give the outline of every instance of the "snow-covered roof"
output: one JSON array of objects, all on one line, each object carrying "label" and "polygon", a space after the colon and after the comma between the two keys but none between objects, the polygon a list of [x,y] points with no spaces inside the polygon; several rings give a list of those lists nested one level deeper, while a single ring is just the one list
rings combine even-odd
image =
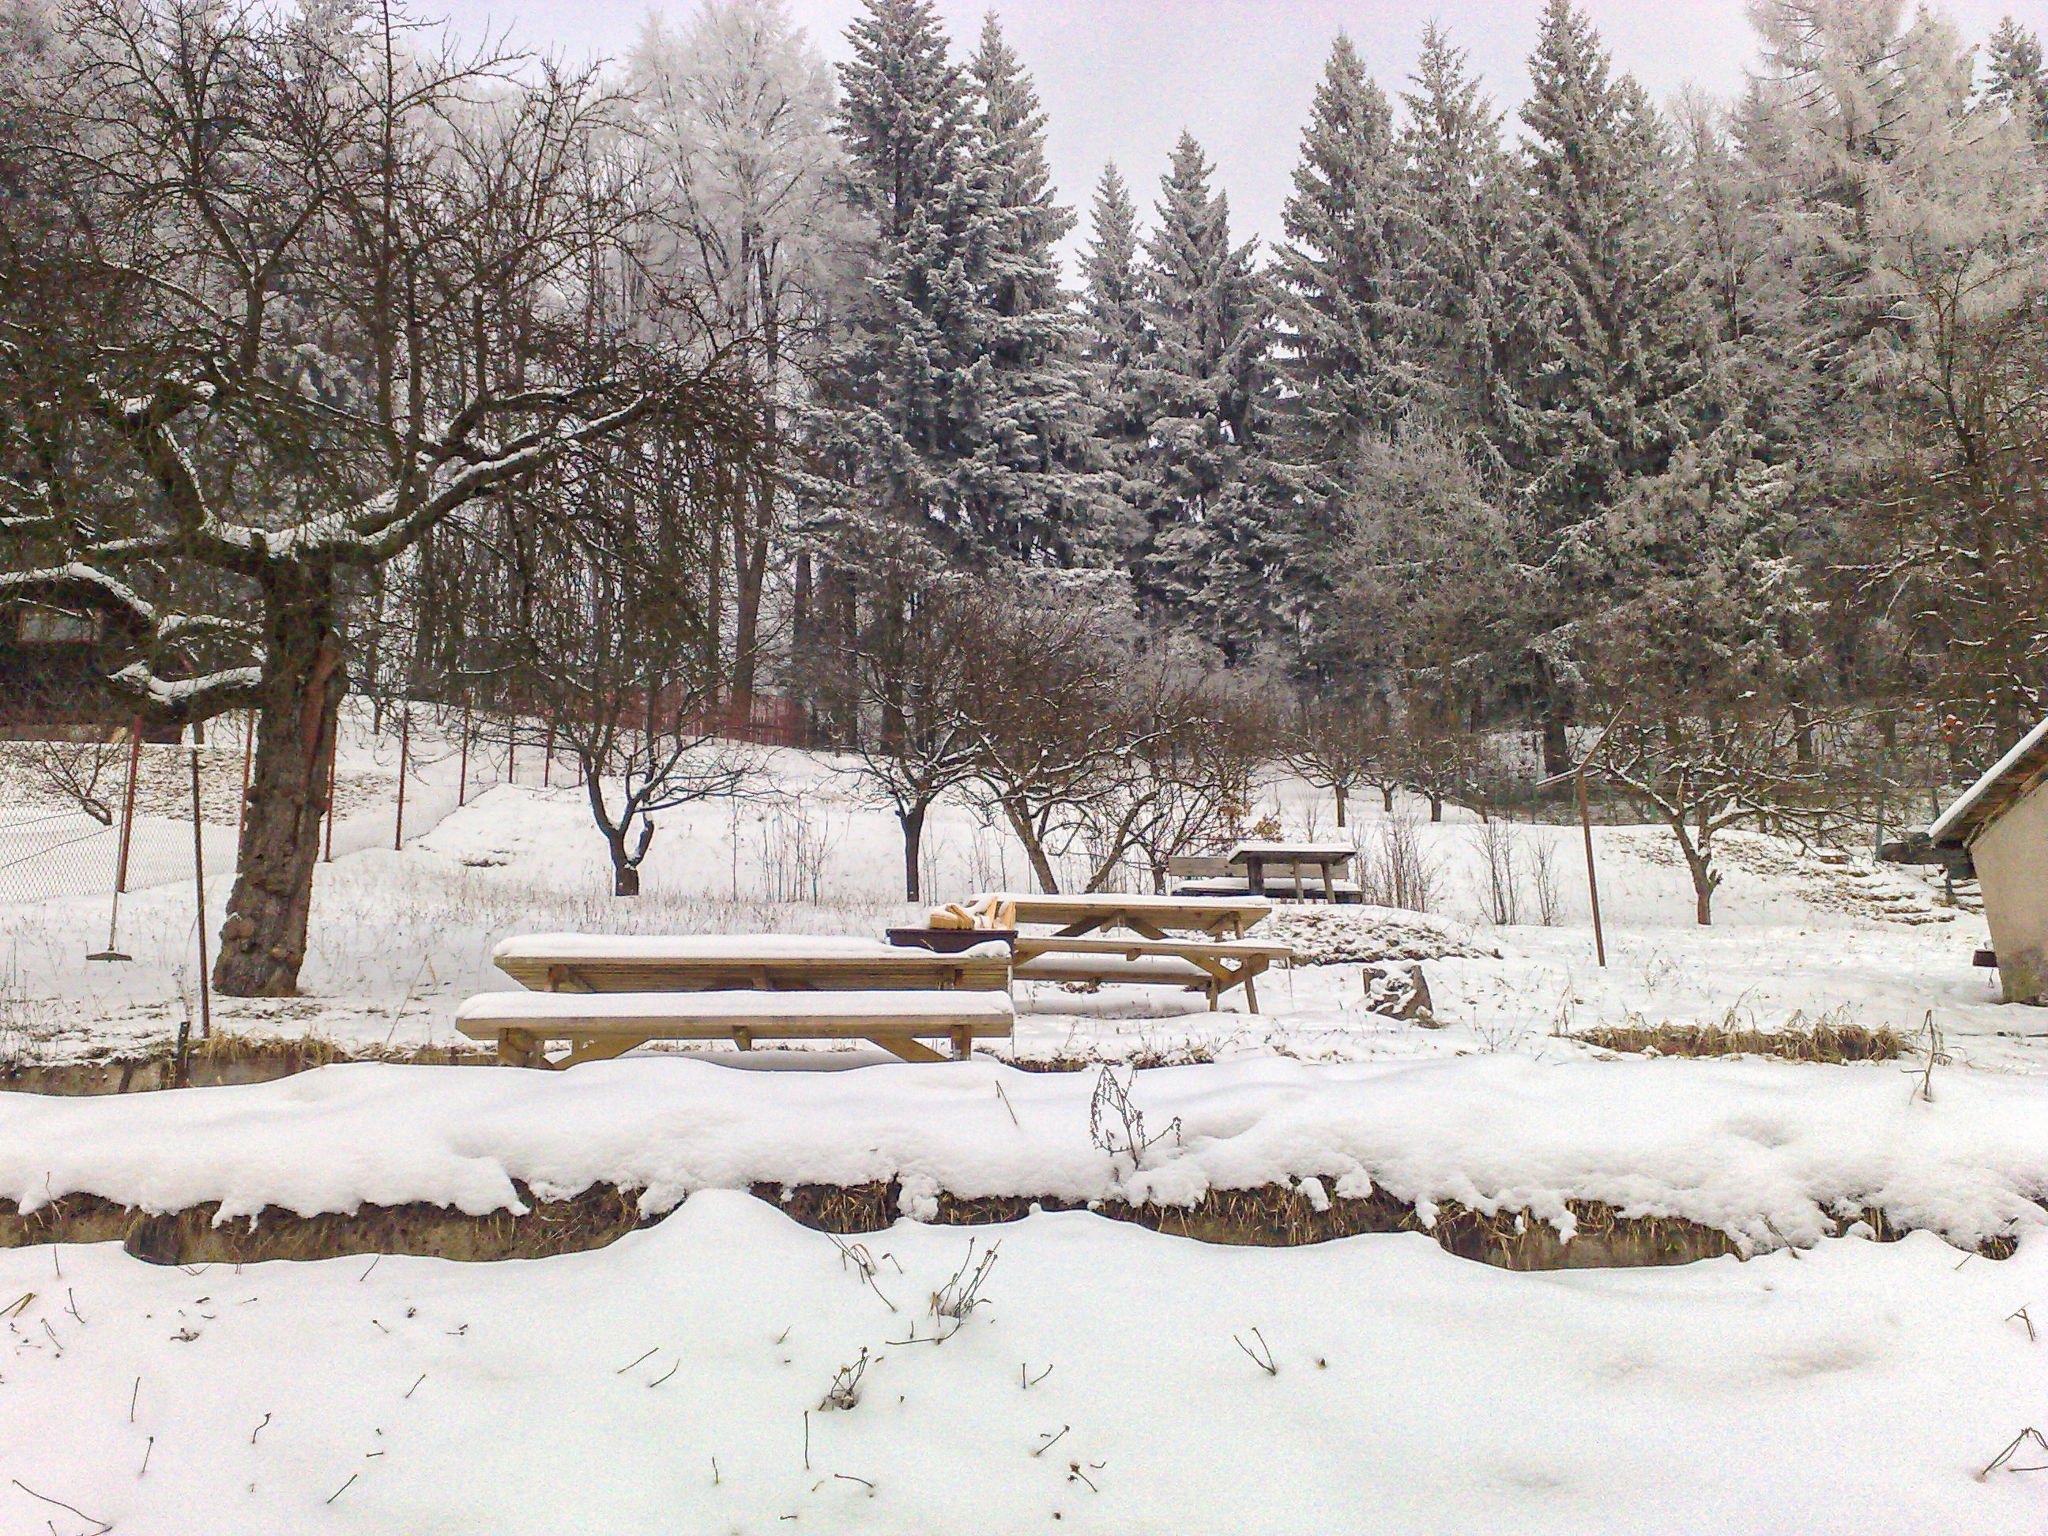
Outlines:
[{"label": "snow-covered roof", "polygon": [[2044,719],[1949,807],[1929,828],[1929,840],[1937,846],[1963,846],[1983,826],[1998,817],[2006,809],[2048,777],[2048,719]]}]

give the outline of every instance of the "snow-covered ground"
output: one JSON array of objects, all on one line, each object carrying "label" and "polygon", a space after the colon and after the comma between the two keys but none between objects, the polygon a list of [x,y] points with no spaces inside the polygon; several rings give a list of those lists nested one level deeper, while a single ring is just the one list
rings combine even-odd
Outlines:
[{"label": "snow-covered ground", "polygon": [[[1360,964],[1303,965],[1262,979],[1257,1015],[1157,989],[1024,989],[1012,1058],[1215,1057],[1139,1074],[1132,1092],[1158,1142],[1137,1159],[1089,1136],[1095,1072],[1023,1073],[993,1061],[906,1067],[866,1050],[634,1056],[557,1075],[356,1063],[257,1086],[78,1100],[0,1094],[0,1198],[29,1207],[76,1190],[159,1211],[217,1199],[227,1214],[428,1201],[484,1212],[606,1181],[637,1189],[660,1222],[596,1253],[480,1266],[414,1258],[156,1269],[107,1246],[0,1250],[0,1530],[425,1531],[1326,1532],[2036,1532],[2048,1524],[2048,1474],[1978,1471],[2027,1426],[2047,1429],[2048,1010],[2003,1006],[1970,957],[1985,929],[1907,873],[1738,837],[1710,929],[1694,926],[1689,882],[1657,829],[1596,828],[1609,965],[1594,963],[1577,828],[1511,827],[1519,922],[1500,923],[1480,827],[1463,814],[1411,830],[1433,874],[1436,938],[1418,937],[1438,1028],[1366,1012]],[[394,742],[355,731],[343,762],[364,789],[320,875],[303,999],[215,1003],[218,1028],[401,1049],[449,1040],[455,1003],[506,982],[488,964],[497,939],[534,931],[874,933],[905,918],[895,823],[822,756],[764,753],[774,795],[665,816],[637,902],[616,902],[580,790],[497,784],[455,808],[453,755],[424,740],[404,850],[390,849]],[[1070,1212],[975,1230],[919,1224],[937,1193],[1174,1201],[1272,1183],[1514,1212],[1570,1230],[1570,1200],[1718,1226],[1751,1254],[1667,1269],[1511,1274],[1449,1257],[1422,1234],[1356,1237],[1296,1250],[1223,1249]],[[111,875],[79,877],[0,908],[0,1056],[49,1062],[159,1044],[194,1002],[189,864],[124,900],[118,939],[133,963],[100,964]],[[1945,1059],[1896,1061],[1839,1066],[1620,1057],[1569,1037],[1600,1024],[1882,1025],[1917,1039],[1931,1014]],[[899,1181],[905,1220],[850,1249],[740,1192],[748,1183]],[[1024,882],[1020,852],[963,805],[942,806],[927,835],[926,889],[937,901]],[[999,1241],[978,1305],[950,1319],[929,1300]],[[1288,784],[1267,805],[1296,832],[1331,832],[1331,806]],[[1892,1244],[1835,1236],[1867,1205],[1920,1232]],[[824,1406],[867,1350],[856,1406]],[[2018,1237],[2012,1259],[1970,1256],[1985,1237]],[[1368,848],[1388,833],[1375,801],[1358,829]]]},{"label": "snow-covered ground", "polygon": [[[2037,1533],[2048,1517],[2042,1476],[1979,1472],[2022,1427],[2043,1421],[2043,1355],[2013,1313],[2048,1294],[2048,1245],[1967,1264],[1932,1235],[1653,1270],[1512,1274],[1449,1257],[1421,1235],[1359,1238],[1291,1251],[1211,1247],[1073,1213],[974,1231],[903,1224],[863,1245],[879,1267],[871,1286],[831,1239],[742,1194],[710,1193],[604,1251],[484,1266],[399,1257],[188,1269],[142,1265],[109,1246],[0,1252],[0,1292],[30,1294],[0,1352],[0,1527],[10,1532],[406,1533],[863,1532],[924,1536],[1053,1531],[1173,1536],[1682,1533]],[[944,1343],[929,1300],[1000,1242],[977,1305]],[[822,1406],[864,1349],[867,1362],[853,1407]]]}]

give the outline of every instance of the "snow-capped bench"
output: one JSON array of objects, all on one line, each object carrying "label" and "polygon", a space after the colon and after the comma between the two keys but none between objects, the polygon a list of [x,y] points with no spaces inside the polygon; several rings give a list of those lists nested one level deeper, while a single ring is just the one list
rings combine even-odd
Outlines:
[{"label": "snow-capped bench", "polygon": [[1258,1011],[1254,978],[1277,960],[1292,960],[1292,949],[1285,944],[1243,940],[1125,938],[1111,935],[1019,935],[1014,943],[1013,979],[1023,981],[1177,985],[1206,996],[1213,1011],[1224,992],[1242,986],[1249,1009]]},{"label": "snow-capped bench", "polygon": [[856,937],[785,935],[615,935],[543,934],[513,937],[497,944],[492,958],[499,969],[528,988],[551,992],[690,992],[712,990],[807,991],[1007,990],[1010,954],[1006,944],[993,942],[948,955]]},{"label": "snow-capped bench", "polygon": [[[974,990],[762,991],[699,990],[659,992],[506,991],[474,995],[457,1009],[456,1028],[468,1038],[495,1041],[501,1061],[518,1066],[561,1067],[614,1057],[652,1040],[730,1039],[746,1050],[762,1039],[867,1039],[910,1062],[945,1059],[922,1040],[950,1040],[955,1058],[968,1056],[974,1039],[1009,1037],[1015,1020],[1008,992]],[[550,1042],[567,1041],[567,1056],[551,1060],[545,1053]]]}]

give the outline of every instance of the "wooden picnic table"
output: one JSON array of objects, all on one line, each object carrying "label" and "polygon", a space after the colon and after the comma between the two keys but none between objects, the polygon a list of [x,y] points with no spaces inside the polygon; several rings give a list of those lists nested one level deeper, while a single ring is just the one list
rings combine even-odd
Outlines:
[{"label": "wooden picnic table", "polygon": [[1148,939],[1165,940],[1171,931],[1240,937],[1272,912],[1272,903],[1260,897],[1222,897],[1214,898],[1102,893],[1069,895],[998,893],[992,899],[1015,905],[1017,924],[1059,925],[1061,937],[1075,937],[1121,927]]},{"label": "wooden picnic table", "polygon": [[1010,950],[998,941],[947,954],[854,937],[790,935],[617,935],[541,934],[508,938],[495,947],[493,958],[498,968],[526,987],[545,992],[689,992],[713,990],[801,991],[806,990],[1006,990],[1009,983]]},{"label": "wooden picnic table", "polygon": [[1312,866],[1320,876],[1319,893],[1324,901],[1337,900],[1341,876],[1356,857],[1356,849],[1350,844],[1309,842],[1247,841],[1235,845],[1229,856],[1229,864],[1246,868],[1248,885],[1253,895],[1265,896],[1268,868],[1286,867],[1289,892],[1297,898],[1305,897],[1303,870]]}]

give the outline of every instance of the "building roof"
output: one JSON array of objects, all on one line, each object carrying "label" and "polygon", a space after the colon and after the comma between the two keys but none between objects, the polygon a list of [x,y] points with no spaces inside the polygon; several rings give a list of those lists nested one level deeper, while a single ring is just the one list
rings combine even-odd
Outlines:
[{"label": "building roof", "polygon": [[2048,719],[2044,719],[1949,807],[1929,828],[1928,838],[1936,846],[1965,847],[1981,829],[2042,783],[2048,782]]}]

